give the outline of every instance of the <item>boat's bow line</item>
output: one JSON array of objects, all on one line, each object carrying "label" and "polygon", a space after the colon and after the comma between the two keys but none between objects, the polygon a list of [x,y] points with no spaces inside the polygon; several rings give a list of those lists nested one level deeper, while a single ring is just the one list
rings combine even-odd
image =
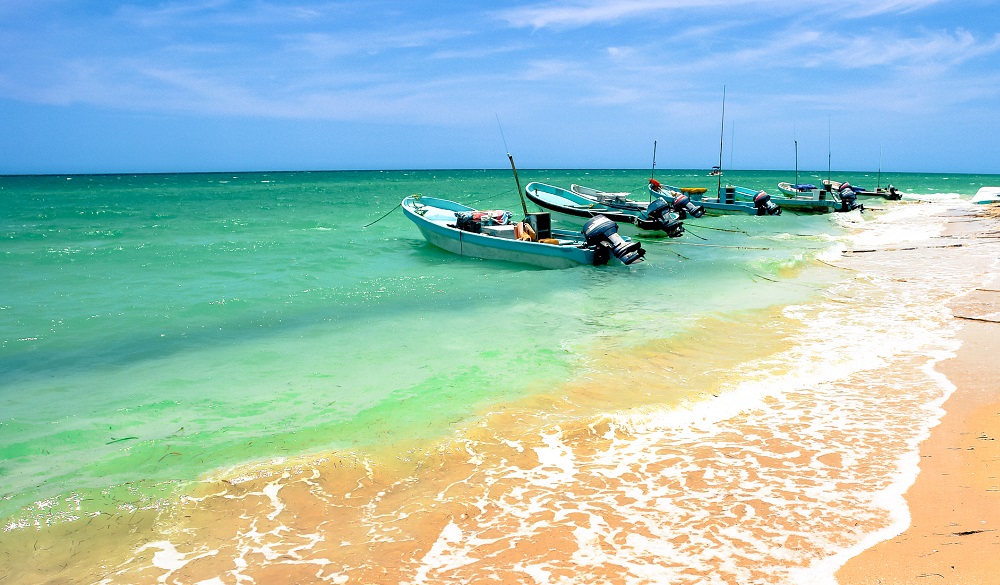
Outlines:
[{"label": "boat's bow line", "polygon": [[[594,264],[605,264],[611,253],[623,263],[627,265],[644,260],[645,251],[638,241],[627,242],[617,233],[618,225],[603,215],[597,215],[586,222],[581,230],[588,244],[594,247],[596,257]],[[599,259],[605,260],[601,263]]]}]

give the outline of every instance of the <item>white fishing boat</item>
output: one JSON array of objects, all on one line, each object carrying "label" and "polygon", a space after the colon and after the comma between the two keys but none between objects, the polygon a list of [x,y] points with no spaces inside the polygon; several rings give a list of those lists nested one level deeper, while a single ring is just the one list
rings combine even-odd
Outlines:
[{"label": "white fishing boat", "polygon": [[812,196],[817,189],[816,185],[810,184],[794,184],[787,182],[779,182],[777,186],[778,188],[783,194],[794,197],[808,196]]},{"label": "white fishing boat", "polygon": [[889,185],[884,189],[880,187],[873,191],[860,186],[844,182],[840,182],[829,180],[823,180],[823,189],[829,193],[833,193],[838,194],[847,188],[851,189],[859,200],[877,199],[894,200],[898,200],[902,199],[902,194],[894,185]]},{"label": "white fishing boat", "polygon": [[[579,232],[549,228],[548,214],[532,214],[523,222],[510,222],[511,213],[504,211],[482,211],[448,200],[424,196],[410,196],[403,199],[401,206],[406,217],[414,222],[428,242],[440,248],[459,255],[491,260],[498,260],[528,264],[544,268],[564,268],[581,265],[603,265],[613,258],[626,265],[642,261],[645,251],[640,244],[617,234],[617,224],[600,214],[589,220]],[[543,216],[545,221],[539,221],[538,215]]]},{"label": "white fishing boat", "polygon": [[593,199],[601,203],[621,203],[630,202],[631,192],[608,192],[576,184],[571,184],[570,191],[579,195]]},{"label": "white fishing boat", "polygon": [[981,187],[972,199],[972,203],[977,204],[987,204],[1000,203],[1000,187]]}]

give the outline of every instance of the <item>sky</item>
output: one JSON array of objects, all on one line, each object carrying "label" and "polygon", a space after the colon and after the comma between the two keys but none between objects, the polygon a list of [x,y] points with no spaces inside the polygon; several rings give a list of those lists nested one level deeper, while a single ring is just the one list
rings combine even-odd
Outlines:
[{"label": "sky", "polygon": [[0,0],[0,174],[114,173],[285,170],[508,168],[507,151],[521,168],[650,168],[656,143],[656,168],[706,169],[721,162],[725,169],[794,169],[807,170],[1000,173],[1000,0],[519,0],[497,4],[440,0],[245,1],[211,0],[124,3],[89,0]]}]

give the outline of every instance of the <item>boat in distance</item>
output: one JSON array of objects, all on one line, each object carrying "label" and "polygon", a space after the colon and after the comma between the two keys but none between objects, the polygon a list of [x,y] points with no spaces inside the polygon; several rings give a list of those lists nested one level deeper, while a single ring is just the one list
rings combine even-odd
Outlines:
[{"label": "boat in distance", "polygon": [[414,195],[403,198],[401,205],[404,215],[414,223],[428,242],[437,247],[462,256],[521,263],[544,268],[559,269],[582,265],[605,265],[613,258],[625,265],[643,261],[645,252],[640,243],[619,235],[615,223],[606,217],[599,215],[588,220],[580,232],[550,228],[548,213],[530,214],[521,222],[510,222],[510,211],[483,211],[449,200],[432,197]]},{"label": "boat in distance", "polygon": [[532,182],[525,186],[525,196],[539,207],[554,212],[577,218],[590,218],[600,214],[616,222],[629,223],[642,230],[663,232],[670,237],[680,237],[684,231],[680,215],[671,209],[671,204],[661,198],[648,202],[637,201],[627,198],[631,193],[611,193],[574,185],[568,190],[560,187],[538,182]]}]

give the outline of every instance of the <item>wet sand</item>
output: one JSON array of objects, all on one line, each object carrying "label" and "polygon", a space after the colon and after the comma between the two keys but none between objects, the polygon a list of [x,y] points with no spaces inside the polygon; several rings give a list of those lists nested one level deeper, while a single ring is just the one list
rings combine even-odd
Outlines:
[{"label": "wet sand", "polygon": [[[1000,583],[1000,276],[994,275],[992,282],[951,303],[952,314],[963,323],[958,336],[962,343],[954,358],[940,362],[936,368],[957,387],[943,407],[947,414],[920,448],[920,472],[914,484],[905,494],[911,517],[910,525],[904,532],[865,551],[845,564],[835,575],[840,585],[912,584],[944,583],[966,585],[982,585]],[[977,221],[957,219],[950,223],[948,235],[963,240],[998,241],[1000,208],[979,211]],[[958,246],[953,254],[956,262],[962,262],[963,249]]]}]

